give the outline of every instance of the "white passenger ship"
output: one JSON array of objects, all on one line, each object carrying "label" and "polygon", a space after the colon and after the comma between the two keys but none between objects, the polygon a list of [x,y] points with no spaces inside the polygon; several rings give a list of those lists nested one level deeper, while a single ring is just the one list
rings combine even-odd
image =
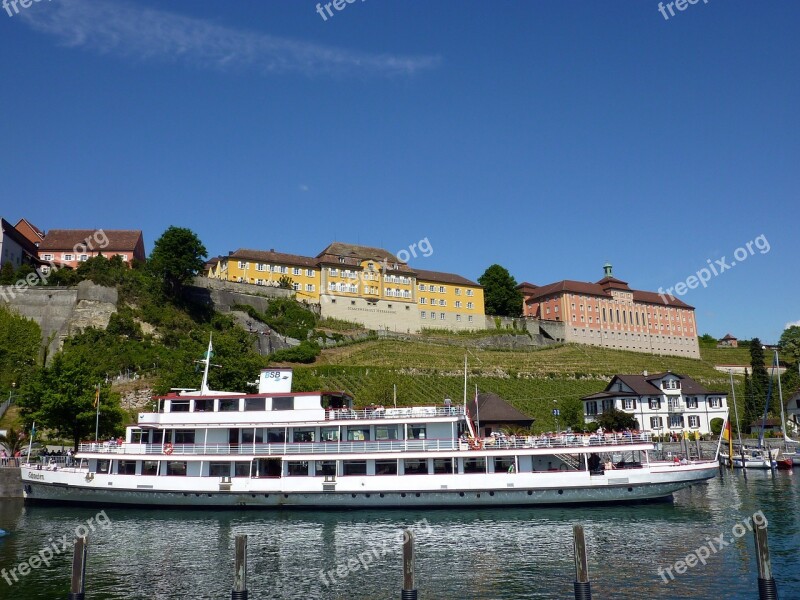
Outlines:
[{"label": "white passenger ship", "polygon": [[533,436],[479,439],[467,435],[474,431],[462,406],[353,409],[351,396],[343,393],[291,393],[292,369],[271,369],[261,372],[257,395],[207,390],[207,368],[200,391],[183,391],[158,398],[158,412],[138,414],[138,424],[128,427],[123,443],[81,444],[72,467],[24,465],[21,472],[26,500],[148,506],[337,508],[532,505],[643,501],[669,497],[675,491],[714,476],[719,468],[716,460],[686,464],[653,461],[653,444],[647,434]]}]

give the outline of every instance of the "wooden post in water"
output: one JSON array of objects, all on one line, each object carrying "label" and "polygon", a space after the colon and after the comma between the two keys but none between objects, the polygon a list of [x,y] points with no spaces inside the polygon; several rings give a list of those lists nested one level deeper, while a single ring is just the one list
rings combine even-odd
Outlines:
[{"label": "wooden post in water", "polygon": [[583,525],[576,524],[573,528],[574,540],[574,553],[576,573],[576,578],[574,584],[574,590],[575,600],[591,600],[591,587],[588,574],[588,564]]},{"label": "wooden post in water", "polygon": [[69,591],[68,600],[84,600],[85,596],[85,574],[88,545],[87,540],[85,536],[80,538],[76,538],[74,547],[72,568],[70,592]]},{"label": "wooden post in water", "polygon": [[758,566],[758,576],[759,600],[777,600],[778,596],[776,584],[773,577],[767,537],[767,523],[761,529],[757,526],[753,529],[755,541],[756,555]]},{"label": "wooden post in water", "polygon": [[403,539],[403,589],[401,593],[401,600],[417,600],[418,596],[415,587],[415,573],[414,550],[414,536],[412,530],[405,529]]},{"label": "wooden post in water", "polygon": [[696,437],[695,440],[696,443],[697,457],[698,460],[702,460],[702,456],[701,445],[699,437]]},{"label": "wooden post in water", "polygon": [[248,600],[247,581],[247,535],[237,535],[235,539],[235,563],[234,584],[231,598],[234,600]]}]

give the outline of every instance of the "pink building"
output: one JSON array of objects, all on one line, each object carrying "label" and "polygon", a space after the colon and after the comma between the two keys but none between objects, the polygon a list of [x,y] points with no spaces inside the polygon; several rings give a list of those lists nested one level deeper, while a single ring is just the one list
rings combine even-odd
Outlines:
[{"label": "pink building", "polygon": [[[100,255],[110,258],[117,255],[124,261],[130,264],[133,260],[142,261],[146,259],[142,233],[140,230],[62,230],[54,229],[47,232],[38,249],[39,259],[45,263],[50,263],[60,267],[76,268],[80,263],[86,261],[90,258]],[[46,273],[46,266],[42,269]]]},{"label": "pink building", "polygon": [[555,321],[564,323],[566,342],[582,343],[618,349],[700,358],[694,308],[673,297],[656,293],[631,289],[628,283],[613,277],[611,264],[606,264],[604,278],[595,283],[565,280],[543,286],[526,283],[518,285],[524,296],[524,315],[544,321]]}]

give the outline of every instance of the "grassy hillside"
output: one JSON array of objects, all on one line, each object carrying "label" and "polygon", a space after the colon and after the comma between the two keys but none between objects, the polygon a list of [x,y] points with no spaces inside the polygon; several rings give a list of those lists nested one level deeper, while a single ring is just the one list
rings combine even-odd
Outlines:
[{"label": "grassy hillside", "polygon": [[[562,414],[561,423],[581,409],[580,397],[604,389],[613,374],[672,371],[687,375],[713,389],[729,390],[728,376],[714,369],[714,363],[744,363],[738,350],[713,350],[710,357],[703,351],[701,360],[659,356],[587,346],[568,345],[523,351],[480,350],[473,348],[466,351],[469,361],[468,394],[473,395],[476,384],[480,391],[493,391],[536,419],[535,428],[539,431],[553,429],[552,408],[559,408]],[[447,395],[456,400],[463,398],[463,376],[464,348],[428,343],[381,340],[323,351],[314,367],[296,368],[296,388],[306,390],[320,389],[345,390],[353,394],[360,405],[372,403],[392,404],[393,386],[397,388],[398,404],[439,404]],[[741,378],[736,381],[738,389],[741,385]]]}]

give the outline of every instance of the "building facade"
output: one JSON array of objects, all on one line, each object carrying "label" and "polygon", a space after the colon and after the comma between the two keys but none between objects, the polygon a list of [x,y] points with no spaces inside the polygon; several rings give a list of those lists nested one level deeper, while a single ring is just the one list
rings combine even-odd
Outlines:
[{"label": "building facade", "polygon": [[417,332],[425,328],[464,330],[485,328],[483,290],[479,284],[454,274],[414,269],[384,249],[337,242],[333,242],[315,257],[311,257],[268,251],[240,249],[226,256],[213,259],[207,264],[206,276],[229,281],[268,286],[289,286],[294,290],[297,300],[320,305],[322,316],[336,318],[359,323],[371,329],[385,329],[404,332]]},{"label": "building facade", "polygon": [[636,418],[640,430],[657,434],[680,434],[687,432],[711,433],[711,421],[716,418],[725,419],[728,409],[727,394],[707,389],[690,378],[676,373],[667,372],[653,375],[615,375],[604,391],[582,398],[585,423],[594,422],[598,416],[613,408],[630,414]]},{"label": "building facade", "polygon": [[[129,264],[135,260],[143,262],[146,258],[142,232],[138,230],[69,230],[55,229],[47,232],[38,248],[38,256],[41,261],[60,268],[76,268],[82,263],[95,256],[102,255],[108,258],[119,256]],[[45,265],[41,267],[44,273],[49,272],[49,267]]]},{"label": "building facade", "polygon": [[21,232],[4,219],[0,218],[0,266],[10,263],[16,271],[22,264],[38,265],[37,250],[35,245]]},{"label": "building facade", "polygon": [[564,322],[565,327],[565,341],[606,347],[615,349],[700,358],[694,308],[669,295],[631,289],[627,283],[613,277],[611,265],[606,264],[604,278],[595,283],[566,280],[542,286],[526,283],[518,286],[524,297],[524,315],[544,321]]}]

